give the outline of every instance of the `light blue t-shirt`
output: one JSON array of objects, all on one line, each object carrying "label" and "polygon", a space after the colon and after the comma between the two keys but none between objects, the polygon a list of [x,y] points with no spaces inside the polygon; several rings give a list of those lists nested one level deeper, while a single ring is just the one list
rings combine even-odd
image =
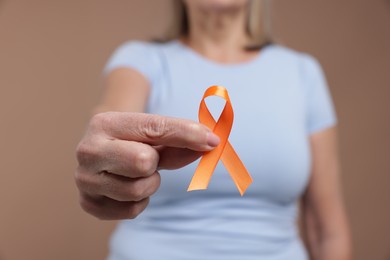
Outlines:
[{"label": "light blue t-shirt", "polygon": [[[235,114],[232,131],[229,140],[253,178],[253,182],[242,198],[222,163],[218,164],[207,190],[187,192],[187,188],[197,165],[198,161],[178,170],[160,172],[162,179],[161,187],[152,197],[148,208],[135,219],[121,222],[111,237],[109,260],[153,260],[157,259],[176,260],[252,260],[256,259],[277,260],[300,260],[309,259],[299,236],[296,225],[297,202],[307,186],[311,163],[308,135],[335,125],[336,118],[325,78],[318,62],[310,56],[276,44],[265,46],[253,60],[238,64],[221,64],[207,59],[178,41],[173,41],[162,44],[133,41],[124,44],[116,50],[106,66],[105,73],[121,67],[136,69],[150,82],[151,90],[147,112],[155,114],[191,119],[197,121],[198,108],[204,92],[210,85],[220,85],[227,88]],[[210,98],[206,103],[216,117],[223,104],[222,100]]]}]

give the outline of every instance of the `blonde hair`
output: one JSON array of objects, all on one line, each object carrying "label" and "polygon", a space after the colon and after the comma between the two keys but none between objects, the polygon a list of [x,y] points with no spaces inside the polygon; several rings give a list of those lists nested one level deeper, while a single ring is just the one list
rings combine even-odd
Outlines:
[{"label": "blonde hair", "polygon": [[[260,49],[264,46],[272,43],[271,37],[271,33],[269,11],[269,0],[250,0],[248,7],[248,16],[245,30],[251,40],[249,44],[244,49],[251,50],[255,50]],[[187,36],[189,32],[189,26],[187,10],[185,5],[182,0],[172,0],[173,8],[173,20],[170,29],[163,38],[165,42],[166,41],[176,39],[183,36]]]}]

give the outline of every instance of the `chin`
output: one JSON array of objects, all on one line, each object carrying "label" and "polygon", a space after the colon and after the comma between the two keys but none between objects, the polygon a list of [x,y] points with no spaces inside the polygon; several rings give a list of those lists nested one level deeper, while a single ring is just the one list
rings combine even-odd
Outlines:
[{"label": "chin", "polygon": [[220,11],[218,12],[227,11],[232,11],[244,8],[248,5],[249,0],[184,0],[184,2],[188,5],[204,11]]}]

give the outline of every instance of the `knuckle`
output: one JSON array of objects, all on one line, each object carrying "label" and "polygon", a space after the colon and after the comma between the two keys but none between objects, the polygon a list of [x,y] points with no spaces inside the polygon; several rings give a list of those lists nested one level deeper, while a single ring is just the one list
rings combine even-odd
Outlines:
[{"label": "knuckle", "polygon": [[78,161],[80,165],[84,164],[89,161],[91,157],[94,153],[92,146],[88,144],[84,141],[81,141],[78,145],[76,149],[76,156]]},{"label": "knuckle", "polygon": [[163,138],[170,134],[172,129],[171,128],[168,123],[166,118],[162,117],[157,117],[159,118],[153,117],[148,117],[146,123],[146,124],[143,130],[146,136],[151,139],[158,139]]},{"label": "knuckle", "polygon": [[[130,219],[134,219],[142,213],[142,212],[145,208],[146,207],[144,202],[137,202],[133,204],[129,207],[128,214],[128,218]],[[150,199],[147,199],[146,204],[147,205],[149,200]]]},{"label": "knuckle", "polygon": [[92,129],[102,129],[102,126],[106,124],[108,119],[109,118],[108,113],[99,113],[97,114],[93,115],[90,120],[89,125]]},{"label": "knuckle", "polygon": [[134,219],[141,213],[135,205],[132,206],[131,205],[128,213],[128,218],[130,219]]},{"label": "knuckle", "polygon": [[103,154],[102,148],[101,150],[102,142],[98,142],[98,138],[93,138],[93,140],[89,139],[90,140],[82,140],[78,145],[76,149],[76,157],[79,164],[79,165],[84,166],[90,166],[95,165],[99,162],[101,162],[102,152]]},{"label": "knuckle", "polygon": [[83,190],[85,186],[89,183],[88,178],[87,180],[85,173],[80,169],[82,168],[78,167],[75,172],[74,177],[75,182],[77,186],[80,190]]},{"label": "knuckle", "polygon": [[113,215],[112,217],[112,212],[108,212],[104,207],[104,202],[100,199],[91,199],[84,195],[80,195],[80,205],[83,210],[87,213],[95,217],[100,220],[109,220],[116,219]]},{"label": "knuckle", "polygon": [[86,134],[82,140],[78,144],[76,148],[76,157],[80,165],[81,164],[86,164],[93,163],[102,156],[102,145],[104,145],[103,139],[104,135],[103,133],[104,127],[111,123],[110,122],[111,118],[110,113],[106,113],[100,113],[93,116],[90,120],[88,129]]},{"label": "knuckle", "polygon": [[124,186],[120,189],[116,189],[116,194],[118,199],[122,201],[130,201],[137,202],[141,201],[155,193],[158,189],[160,185],[161,180],[160,179],[160,175],[157,173],[149,177],[136,180]]},{"label": "knuckle", "polygon": [[80,166],[76,171],[74,175],[74,178],[77,188],[82,192],[93,194],[95,190],[95,183],[91,180],[91,176],[80,169]]},{"label": "knuckle", "polygon": [[145,188],[143,184],[142,186],[142,183],[136,181],[132,186],[129,192],[131,197],[131,200],[134,201],[138,201],[142,200],[145,193]]},{"label": "knuckle", "polygon": [[98,218],[102,217],[101,216],[100,212],[101,212],[99,205],[95,202],[91,200],[86,198],[86,196],[82,195],[80,197],[79,203],[82,209],[86,212]]},{"label": "knuckle", "polygon": [[90,120],[89,124],[89,128],[88,130],[93,133],[102,133],[109,134],[111,128],[116,128],[112,126],[114,123],[113,118],[116,113],[117,112],[102,112],[104,113],[99,113],[94,115]]},{"label": "knuckle", "polygon": [[135,164],[137,170],[144,175],[149,175],[153,173],[157,167],[158,157],[157,153],[151,152],[153,151],[148,151],[144,150],[137,153],[136,157]]}]

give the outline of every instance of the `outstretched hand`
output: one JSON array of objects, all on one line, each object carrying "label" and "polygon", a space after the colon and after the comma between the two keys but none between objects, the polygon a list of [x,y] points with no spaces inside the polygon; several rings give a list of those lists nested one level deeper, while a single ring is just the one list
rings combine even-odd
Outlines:
[{"label": "outstretched hand", "polygon": [[160,184],[160,176],[157,170],[164,169],[175,169],[180,168],[192,162],[201,156],[202,152],[209,151],[216,147],[220,139],[205,126],[190,120],[141,113],[121,112],[108,112],[95,115],[90,121],[86,134],[79,144],[76,152],[79,165],[75,173],[75,180],[80,192],[80,204],[85,211],[101,219],[127,219],[135,218],[147,207],[150,196],[156,192]]}]

